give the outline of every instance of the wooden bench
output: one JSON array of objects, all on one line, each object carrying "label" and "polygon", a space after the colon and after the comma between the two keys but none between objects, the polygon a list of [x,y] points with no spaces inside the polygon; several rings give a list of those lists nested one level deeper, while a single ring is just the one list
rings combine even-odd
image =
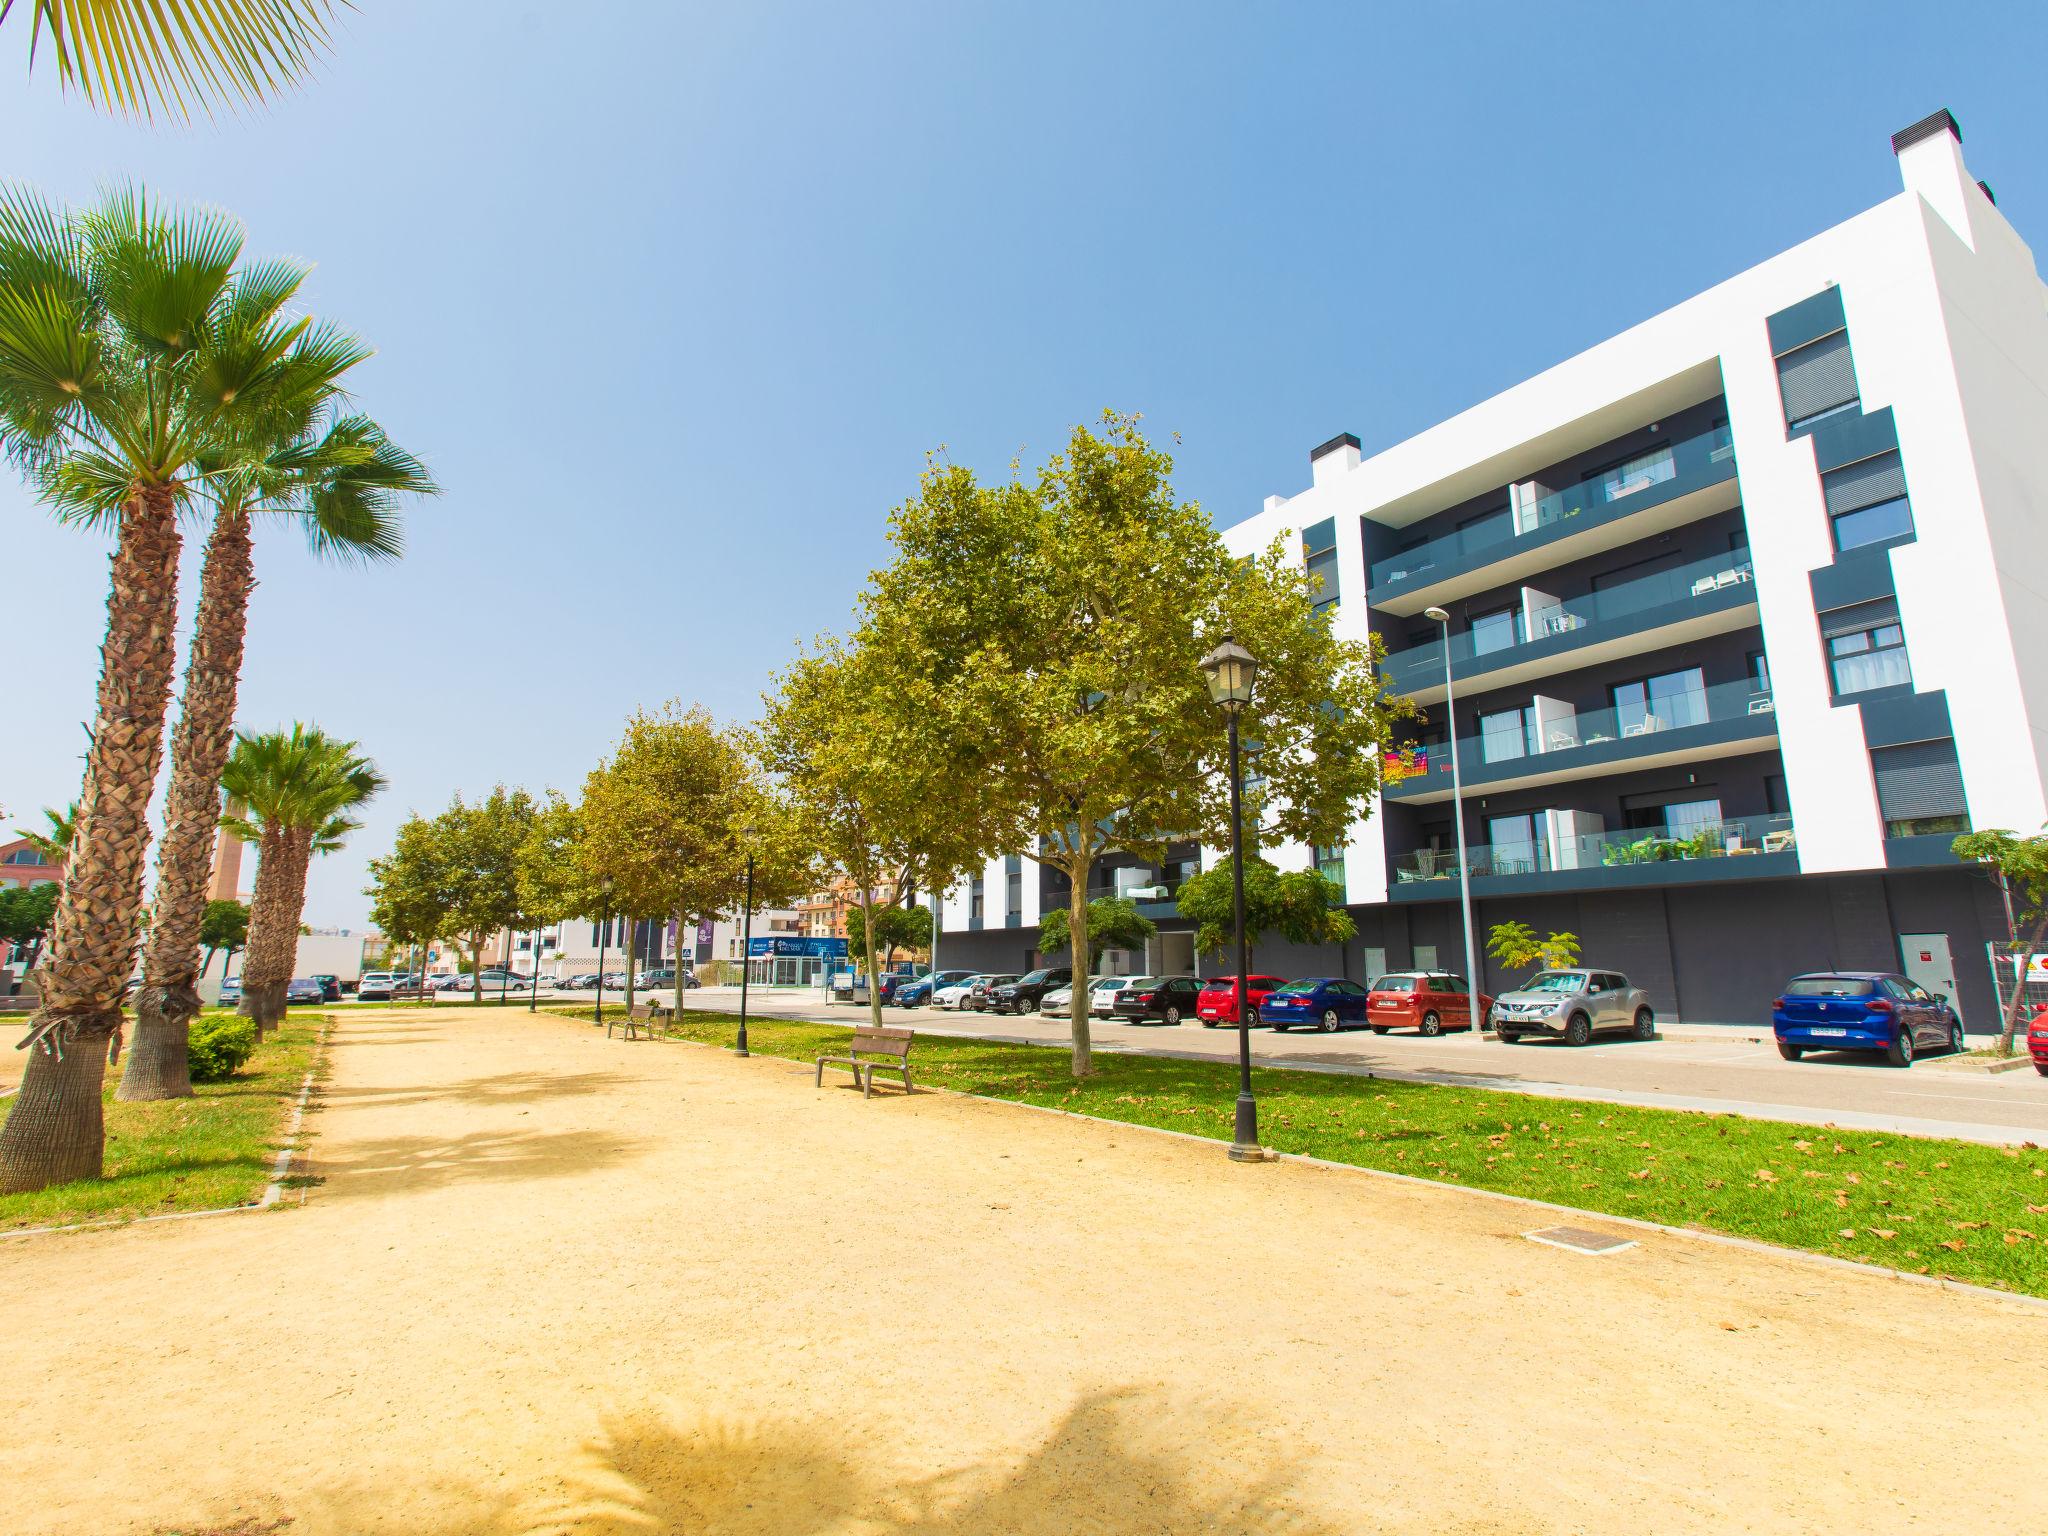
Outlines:
[{"label": "wooden bench", "polygon": [[906,1093],[913,1091],[908,1064],[908,1058],[915,1032],[907,1028],[857,1026],[847,1053],[840,1055],[824,1055],[817,1058],[814,1086],[822,1086],[822,1073],[827,1064],[848,1067],[862,1089],[864,1098],[871,1096],[875,1072],[888,1071],[899,1074]]},{"label": "wooden bench", "polygon": [[643,1021],[648,1025],[644,1032],[647,1039],[653,1039],[653,1033],[649,1007],[644,1004],[637,1004],[621,1015],[605,1017],[606,1037],[611,1038],[615,1028],[623,1028],[625,1039],[632,1040],[641,1037],[640,1030]]}]

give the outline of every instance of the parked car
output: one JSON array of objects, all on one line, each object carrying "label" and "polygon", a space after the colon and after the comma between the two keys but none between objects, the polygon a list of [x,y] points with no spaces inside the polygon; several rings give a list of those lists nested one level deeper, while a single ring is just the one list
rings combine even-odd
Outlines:
[{"label": "parked car", "polygon": [[369,972],[363,974],[358,983],[357,996],[359,1000],[387,1000],[393,995],[394,979],[389,972]]},{"label": "parked car", "polygon": [[933,1004],[941,1008],[957,1011],[965,1007],[968,999],[977,985],[985,981],[985,973],[972,973],[957,981],[939,985],[933,993]]},{"label": "parked car", "polygon": [[524,990],[532,985],[532,979],[517,972],[493,971],[482,972],[481,983],[485,991],[500,990]]},{"label": "parked car", "polygon": [[990,1011],[1000,1014],[1024,1014],[1035,1010],[1046,991],[1071,982],[1073,973],[1068,967],[1042,967],[990,989],[987,1005]]},{"label": "parked car", "polygon": [[562,990],[594,990],[598,986],[600,978],[596,973],[578,973],[570,976],[560,983]]},{"label": "parked car", "polygon": [[1794,978],[1773,1004],[1773,1026],[1779,1053],[1786,1060],[1799,1060],[1806,1050],[1881,1051],[1894,1066],[1909,1067],[1920,1050],[1959,1052],[1965,1048],[1961,1022],[1945,995],[1930,993],[1909,978],[1891,972],[1811,973]]},{"label": "parked car", "polygon": [[223,980],[219,996],[219,1004],[224,1007],[234,1007],[239,1005],[242,997],[242,985],[240,977],[230,977]]},{"label": "parked car", "polygon": [[[641,973],[639,980],[651,989],[674,989],[677,984],[677,971],[672,967],[659,967]],[[702,985],[689,967],[684,967],[681,973],[682,978],[681,985],[685,990]]]},{"label": "parked car", "polygon": [[[1383,1035],[1396,1028],[1413,1028],[1425,1036],[1436,1036],[1446,1029],[1471,1028],[1471,1000],[1464,977],[1438,972],[1407,972],[1387,974],[1374,980],[1369,987],[1368,1020],[1375,1034]],[[1487,1020],[1494,1000],[1482,992],[1478,999],[1479,1020]]]},{"label": "parked car", "polygon": [[1096,1017],[1113,1017],[1115,1000],[1119,995],[1136,983],[1150,978],[1128,977],[1104,977],[1092,984],[1090,991],[1090,1014]]},{"label": "parked car", "polygon": [[[1076,983],[1072,981],[1046,991],[1040,998],[1038,1011],[1043,1017],[1069,1017],[1071,1012],[1073,994]],[[1091,988],[1102,978],[1088,977],[1079,982],[1085,992]]]},{"label": "parked car", "polygon": [[1647,992],[1632,985],[1624,974],[1610,971],[1572,968],[1545,970],[1494,1001],[1488,1017],[1502,1042],[1511,1044],[1528,1035],[1544,1035],[1562,1038],[1568,1045],[1585,1046],[1596,1032],[1623,1032],[1640,1041],[1655,1037],[1654,1015]]},{"label": "parked car", "polygon": [[1277,1032],[1285,1032],[1298,1025],[1318,1027],[1322,1032],[1334,1032],[1347,1025],[1368,1024],[1368,991],[1363,985],[1345,978],[1319,977],[1289,981],[1269,995],[1261,1009],[1261,1020]]},{"label": "parked car", "polygon": [[1156,1019],[1172,1027],[1194,1015],[1201,984],[1198,978],[1191,976],[1138,978],[1117,994],[1111,1017],[1124,1022],[1148,1022]]},{"label": "parked car", "polygon": [[914,978],[897,989],[891,1000],[900,1006],[921,1006],[931,1003],[938,992],[972,980],[976,972],[955,969]]},{"label": "parked car", "polygon": [[287,1005],[318,1004],[329,1000],[325,984],[318,977],[293,978],[288,982],[285,997]]},{"label": "parked car", "polygon": [[[1237,1024],[1237,987],[1235,975],[1205,978],[1197,1000],[1196,1013],[1206,1028]],[[1247,1023],[1255,1025],[1261,1022],[1261,1006],[1272,993],[1285,984],[1284,979],[1276,976],[1253,974],[1247,992]]]},{"label": "parked car", "polygon": [[323,991],[323,1001],[340,1001],[342,994],[342,987],[338,975],[327,973],[316,973],[309,978],[321,984]]},{"label": "parked car", "polygon": [[987,973],[977,978],[962,1006],[973,1011],[987,1011],[990,1005],[989,999],[994,989],[1000,986],[1013,983],[1020,979],[1016,973]]},{"label": "parked car", "polygon": [[626,984],[626,977],[624,972],[608,972],[603,974],[602,981],[603,989],[623,990]]},{"label": "parked car", "polygon": [[2029,1020],[2027,1032],[2027,1047],[2035,1069],[2040,1075],[2048,1076],[2048,1002],[2038,1006]]}]

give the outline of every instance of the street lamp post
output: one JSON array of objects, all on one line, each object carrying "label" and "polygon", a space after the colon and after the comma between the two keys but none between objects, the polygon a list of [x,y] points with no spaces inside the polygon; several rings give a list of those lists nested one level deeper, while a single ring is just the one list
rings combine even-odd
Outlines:
[{"label": "street lamp post", "polygon": [[754,855],[751,848],[747,856],[745,906],[743,915],[742,982],[736,1054],[741,1057],[749,1056],[747,1032],[748,994],[751,966],[751,915],[753,904],[754,876]]},{"label": "street lamp post", "polygon": [[1259,664],[1254,657],[1227,635],[1199,665],[1206,676],[1212,700],[1227,717],[1233,892],[1234,941],[1236,960],[1235,1009],[1238,1034],[1240,1076],[1231,1159],[1237,1161],[1264,1161],[1264,1152],[1259,1142],[1256,1106],[1251,1087],[1251,1061],[1247,1007],[1249,963],[1244,913],[1240,737],[1240,714],[1249,701]]},{"label": "street lamp post", "polygon": [[1425,610],[1425,616],[1439,623],[1443,640],[1446,689],[1446,725],[1450,751],[1453,782],[1453,813],[1457,842],[1467,986],[1468,1018],[1475,1041],[1484,1035],[1487,1022],[1480,1012],[1478,1002],[1479,993],[1467,842],[1462,806],[1462,786],[1455,718],[1449,614],[1442,606],[1432,606]]}]

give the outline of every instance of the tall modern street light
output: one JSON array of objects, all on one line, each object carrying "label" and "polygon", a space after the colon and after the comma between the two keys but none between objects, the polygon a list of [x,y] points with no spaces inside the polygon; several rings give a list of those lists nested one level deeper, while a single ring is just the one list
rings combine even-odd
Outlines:
[{"label": "tall modern street light", "polygon": [[1443,639],[1446,688],[1446,723],[1453,777],[1453,813],[1457,842],[1467,984],[1468,1017],[1475,1041],[1484,1034],[1487,1022],[1480,1012],[1478,1004],[1479,991],[1466,833],[1462,805],[1462,787],[1454,704],[1449,613],[1439,605],[1425,609],[1425,616],[1439,623]]},{"label": "tall modern street light", "polygon": [[[748,990],[751,968],[751,916],[754,903],[754,853],[751,846],[754,837],[753,828],[741,829],[750,844],[746,863],[745,908],[743,913],[742,982],[736,1054],[742,1058],[750,1055],[747,1036]],[[680,999],[681,975],[679,970],[677,978]]]},{"label": "tall modern street light", "polygon": [[1240,1085],[1236,1107],[1234,1140],[1228,1155],[1236,1161],[1264,1161],[1264,1152],[1259,1143],[1256,1107],[1251,1088],[1249,1030],[1247,1007],[1249,965],[1244,914],[1242,827],[1242,780],[1239,729],[1240,716],[1251,697],[1258,666],[1256,659],[1226,634],[1219,645],[1199,663],[1206,676],[1211,699],[1227,716],[1233,888],[1234,938],[1236,962],[1235,1008],[1239,1042]]}]

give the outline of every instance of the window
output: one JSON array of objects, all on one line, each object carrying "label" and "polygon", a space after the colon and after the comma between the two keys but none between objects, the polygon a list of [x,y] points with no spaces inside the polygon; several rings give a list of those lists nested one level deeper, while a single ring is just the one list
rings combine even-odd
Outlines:
[{"label": "window", "polygon": [[1473,653],[1477,656],[1513,647],[1522,641],[1522,614],[1519,607],[1509,606],[1471,617],[1468,621]]},{"label": "window", "polygon": [[1547,867],[1546,846],[1544,836],[1545,817],[1541,813],[1488,818],[1488,834],[1492,849],[1492,873],[1498,875],[1531,873]]},{"label": "window", "polygon": [[1764,782],[1766,810],[1769,815],[1783,815],[1789,813],[1789,800],[1786,777],[1782,774],[1766,776]]},{"label": "window", "polygon": [[977,876],[972,879],[970,890],[970,919],[975,922],[980,922],[985,917],[985,881],[983,877]]},{"label": "window", "polygon": [[1824,418],[1855,408],[1860,403],[1847,331],[1841,330],[1788,352],[1776,359],[1788,433],[1796,432]]},{"label": "window", "polygon": [[1314,608],[1316,612],[1323,612],[1335,606],[1339,593],[1334,519],[1326,519],[1302,531],[1305,567],[1313,582],[1316,594]]},{"label": "window", "polygon": [[1716,797],[1668,804],[1665,808],[1665,824],[1672,838],[1690,838],[1703,831],[1718,828],[1723,820],[1721,806]]},{"label": "window", "polygon": [[1478,550],[1511,538],[1515,534],[1511,508],[1501,506],[1463,520],[1457,526],[1458,545],[1463,550]]},{"label": "window", "polygon": [[1969,830],[1968,810],[1953,738],[1871,749],[1870,757],[1887,838],[1958,833]]},{"label": "window", "polygon": [[1911,684],[1911,671],[1895,600],[1887,599],[1832,611],[1821,616],[1834,693],[1838,697],[1865,692],[1873,689]]},{"label": "window", "polygon": [[1315,867],[1324,877],[1342,885],[1345,877],[1344,849],[1340,846],[1316,846],[1313,851]]},{"label": "window", "polygon": [[1770,693],[1770,674],[1768,658],[1764,651],[1749,652],[1747,659],[1753,694],[1766,695]]},{"label": "window", "polygon": [[22,865],[41,866],[46,863],[45,856],[40,849],[32,847],[15,850],[7,856],[5,862],[10,865]]},{"label": "window", "polygon": [[1637,736],[1656,731],[1704,723],[1707,717],[1703,672],[1697,667],[1614,686],[1612,695],[1621,736]]},{"label": "window", "polygon": [[1892,539],[1912,536],[1914,529],[1899,453],[1893,450],[1822,475],[1823,492],[1838,552]]},{"label": "window", "polygon": [[1623,797],[1623,822],[1628,829],[1640,831],[1663,832],[1674,838],[1688,838],[1706,828],[1718,826],[1723,818],[1718,797],[1704,796],[1672,801],[1668,792],[1661,795],[1650,794]]},{"label": "window", "polygon": [[1418,944],[1413,946],[1414,965],[1419,970],[1433,970],[1437,964],[1437,946]]},{"label": "window", "polygon": [[1535,732],[1534,708],[1526,706],[1519,708],[1480,716],[1482,761],[1490,763],[1509,760],[1532,754],[1538,750]]},{"label": "window", "polygon": [[1672,449],[1666,444],[1595,473],[1600,481],[1604,499],[1614,501],[1675,478],[1675,463]]}]

